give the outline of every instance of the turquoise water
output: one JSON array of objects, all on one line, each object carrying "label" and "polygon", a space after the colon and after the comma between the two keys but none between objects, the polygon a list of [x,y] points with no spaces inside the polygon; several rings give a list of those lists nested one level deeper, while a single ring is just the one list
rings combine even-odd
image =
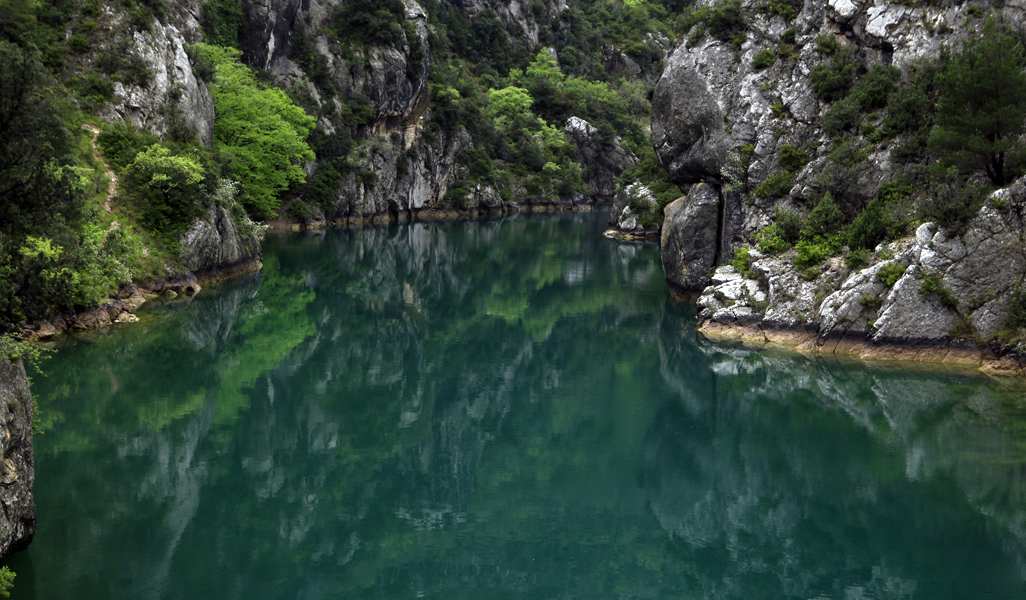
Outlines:
[{"label": "turquoise water", "polygon": [[34,379],[46,434],[36,437],[39,530],[29,550],[7,559],[17,574],[14,598],[294,598],[739,599],[770,598],[904,599],[1023,598],[1026,573],[1026,406],[1020,388],[974,376],[756,352],[697,339],[692,308],[668,299],[655,245],[624,244],[602,238],[603,215],[579,214],[368,228],[270,238],[263,272],[143,312],[143,322],[65,344]]}]

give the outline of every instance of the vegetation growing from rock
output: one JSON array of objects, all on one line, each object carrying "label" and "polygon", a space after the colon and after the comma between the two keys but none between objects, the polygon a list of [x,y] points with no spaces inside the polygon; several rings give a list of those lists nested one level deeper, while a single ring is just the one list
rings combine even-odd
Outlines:
[{"label": "vegetation growing from rock", "polygon": [[1002,186],[1023,169],[1026,156],[1018,139],[1026,129],[1026,57],[1021,40],[993,17],[984,24],[982,34],[963,43],[959,51],[950,56],[946,69],[937,76],[936,81],[940,99],[937,110],[937,127],[930,136],[929,145],[944,163],[968,171],[982,168],[995,186]]}]

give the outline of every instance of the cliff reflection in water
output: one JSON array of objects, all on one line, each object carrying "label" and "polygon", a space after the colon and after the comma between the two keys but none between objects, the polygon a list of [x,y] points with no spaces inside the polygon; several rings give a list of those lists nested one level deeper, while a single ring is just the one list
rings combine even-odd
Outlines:
[{"label": "cliff reflection in water", "polygon": [[966,598],[986,591],[1022,594],[1026,539],[1022,406],[1014,391],[978,378],[877,369],[747,351],[696,341],[691,310],[667,300],[656,246],[621,245],[601,238],[599,215],[565,216],[346,230],[269,240],[264,273],[158,310],[159,318],[62,349],[34,382],[49,432],[37,439],[40,530],[30,551],[14,558],[16,597],[141,598],[406,598],[410,597],[607,598]]}]

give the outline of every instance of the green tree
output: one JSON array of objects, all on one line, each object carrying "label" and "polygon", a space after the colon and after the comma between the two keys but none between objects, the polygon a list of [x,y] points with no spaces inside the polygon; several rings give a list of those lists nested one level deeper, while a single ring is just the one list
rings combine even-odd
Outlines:
[{"label": "green tree", "polygon": [[983,168],[995,186],[1001,186],[1007,182],[1007,167],[1021,158],[1022,152],[1016,139],[1026,130],[1026,75],[1022,72],[1026,59],[1021,41],[994,18],[985,21],[981,37],[974,37],[963,43],[959,52],[951,56],[947,69],[936,77],[935,82],[940,92],[936,128],[929,138],[929,148],[940,156],[943,163],[965,170]]},{"label": "green tree", "polygon": [[141,207],[144,223],[148,228],[161,233],[170,234],[186,225],[197,216],[202,207],[202,200],[206,195],[202,187],[205,171],[198,161],[191,157],[172,154],[168,148],[159,144],[154,144],[144,151],[138,153],[126,172],[126,180],[142,199]]},{"label": "green tree", "polygon": [[210,87],[217,114],[214,133],[216,145],[229,157],[231,169],[242,185],[245,193],[243,201],[247,209],[268,216],[275,216],[281,203],[279,195],[292,184],[304,183],[305,175],[300,163],[314,159],[314,154],[306,140],[317,120],[294,104],[282,90],[261,85],[249,68],[238,62],[241,52],[234,49],[198,44],[197,51],[216,65],[214,80]]},{"label": "green tree", "polygon": [[527,89],[512,86],[497,90],[493,89],[489,90],[489,97],[488,112],[494,117],[499,118],[504,117],[514,122],[528,118],[531,114],[530,110],[534,101]]}]

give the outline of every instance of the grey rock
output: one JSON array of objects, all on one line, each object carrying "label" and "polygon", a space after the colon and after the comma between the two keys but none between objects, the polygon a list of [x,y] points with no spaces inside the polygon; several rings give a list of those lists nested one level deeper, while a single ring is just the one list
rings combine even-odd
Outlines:
[{"label": "grey rock", "polygon": [[111,121],[122,120],[160,135],[164,134],[168,126],[167,107],[176,104],[180,113],[205,145],[211,145],[213,137],[214,109],[212,98],[205,84],[195,77],[185,50],[185,39],[175,26],[154,21],[148,31],[135,31],[130,50],[144,60],[152,75],[146,87],[118,82],[114,83],[114,98],[100,113],[105,120]]},{"label": "grey rock", "polygon": [[639,224],[640,213],[648,214],[652,218],[656,217],[658,206],[657,200],[647,186],[640,183],[633,183],[616,194],[610,214],[609,227],[624,232],[629,232],[638,228]]},{"label": "grey rock", "polygon": [[767,321],[777,324],[797,327],[813,320],[817,304],[815,284],[801,278],[789,261],[772,256],[753,261],[752,269],[760,279],[767,282],[768,292],[768,306],[763,318]]},{"label": "grey rock", "polygon": [[32,435],[34,404],[24,367],[20,361],[13,362],[0,358],[0,452],[0,508],[0,557],[25,548],[32,541],[36,528],[36,512],[33,494],[34,468],[33,439]]},{"label": "grey rock", "polygon": [[[403,139],[381,139],[362,144],[357,154],[361,170],[375,174],[376,178],[372,181],[352,173],[346,175],[336,193],[335,206],[327,216],[331,219],[346,219],[389,212],[408,211],[442,203],[449,189],[458,178],[465,175],[456,161],[457,155],[465,149],[471,147],[471,137],[462,130],[453,137],[441,133],[429,141],[417,136],[407,151]],[[487,205],[495,200],[495,196],[487,193],[480,194],[473,192],[468,195],[469,201]],[[400,155],[406,153],[405,170],[400,169]]]},{"label": "grey rock", "polygon": [[881,268],[896,261],[886,261],[862,270],[848,277],[837,291],[826,297],[820,306],[817,319],[820,325],[820,331],[824,334],[867,330],[869,321],[874,319],[884,300],[880,297],[891,291],[879,280],[878,273]]},{"label": "grey rock", "polygon": [[871,332],[875,341],[896,340],[943,340],[950,337],[950,332],[957,322],[957,313],[941,305],[939,299],[925,296],[920,292],[922,268],[912,264],[894,286],[880,310],[880,316]]},{"label": "grey rock", "polygon": [[667,282],[679,291],[690,293],[702,290],[710,282],[710,273],[718,258],[719,212],[720,201],[716,188],[707,184],[699,184],[692,187],[687,196],[676,200],[666,207],[661,239],[661,258]]},{"label": "grey rock", "polygon": [[604,139],[600,132],[587,121],[578,117],[572,117],[566,121],[564,129],[570,141],[576,148],[582,169],[582,179],[588,189],[589,194],[597,198],[612,198],[616,193],[617,179],[623,171],[638,162],[638,157],[622,148],[620,138]]},{"label": "grey rock", "polygon": [[723,129],[724,115],[714,96],[710,93],[708,83],[699,71],[689,50],[682,46],[672,53],[653,93],[652,110],[652,142],[661,162],[667,169],[672,180],[679,184],[696,183],[704,181],[718,181],[731,141]]},{"label": "grey rock", "polygon": [[206,218],[196,220],[180,239],[180,257],[184,265],[192,272],[201,275],[218,271],[224,271],[249,263],[257,262],[261,259],[260,238],[261,230],[242,213],[232,216],[232,207],[234,203],[234,183],[222,180],[217,196],[224,204],[216,202],[209,207]]},{"label": "grey rock", "polygon": [[618,76],[632,77],[636,77],[642,73],[642,70],[638,63],[615,47],[609,44],[604,44],[602,50],[601,58],[603,66],[607,73]]}]

